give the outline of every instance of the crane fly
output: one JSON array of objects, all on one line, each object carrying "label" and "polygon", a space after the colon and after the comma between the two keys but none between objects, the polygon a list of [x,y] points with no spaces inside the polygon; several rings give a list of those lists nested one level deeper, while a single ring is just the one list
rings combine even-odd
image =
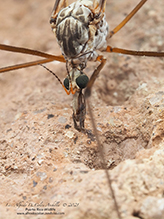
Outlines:
[{"label": "crane fly", "polygon": [[[56,0],[50,20],[51,27],[54,34],[61,49],[62,55],[53,55],[35,50],[24,48],[0,44],[0,49],[5,50],[10,52],[21,53],[42,57],[42,59],[31,62],[16,65],[2,68],[0,68],[0,73],[6,72],[37,65],[41,65],[54,75],[62,86],[67,94],[73,93],[73,120],[75,129],[85,132],[85,125],[84,125],[86,113],[86,102],[87,100],[88,110],[91,120],[96,138],[102,161],[102,166],[106,171],[108,182],[119,218],[121,218],[113,190],[111,186],[110,176],[109,176],[103,155],[100,141],[97,132],[92,111],[88,100],[91,94],[91,90],[94,83],[101,70],[102,70],[106,62],[105,56],[99,55],[98,51],[110,53],[118,53],[137,56],[160,57],[164,57],[164,52],[139,51],[129,50],[113,47],[107,44],[107,37],[111,38],[114,35],[127,24],[127,23],[139,10],[143,6],[147,0],[141,0],[135,8],[126,16],[124,20],[111,31],[109,31],[108,24],[105,16],[106,0],[78,0],[68,6],[67,0]],[[54,61],[54,60],[65,63],[67,75],[63,83],[57,75],[57,74],[50,70],[45,66],[43,64]],[[97,67],[93,72],[90,78],[84,73],[88,61],[93,61],[99,63]],[[83,88],[86,91],[83,93]]]},{"label": "crane fly", "polygon": [[[79,131],[86,131],[84,126],[86,111],[86,105],[85,100],[87,96],[90,96],[91,88],[99,73],[106,63],[106,58],[98,53],[97,51],[102,51],[110,53],[118,53],[130,55],[141,56],[164,57],[164,52],[134,51],[117,48],[113,48],[107,44],[106,37],[111,37],[119,31],[134,15],[142,7],[146,0],[139,1],[139,3],[118,26],[109,32],[108,29],[108,24],[105,18],[105,12],[106,0],[79,0],[69,5],[68,5],[66,0],[56,0],[50,20],[52,30],[56,36],[57,41],[60,46],[62,53],[60,56],[48,54],[46,53],[34,50],[0,44],[0,49],[12,52],[23,53],[41,57],[44,59],[2,68],[0,68],[0,73],[36,65],[42,65],[55,60],[57,61],[66,63],[67,76],[62,84],[61,80],[54,72],[50,71],[59,81],[68,95],[71,93],[73,94],[73,115],[74,127]],[[89,79],[87,75],[84,72],[88,61],[95,61],[100,63],[94,71]],[[82,92],[85,87],[85,96]]]}]

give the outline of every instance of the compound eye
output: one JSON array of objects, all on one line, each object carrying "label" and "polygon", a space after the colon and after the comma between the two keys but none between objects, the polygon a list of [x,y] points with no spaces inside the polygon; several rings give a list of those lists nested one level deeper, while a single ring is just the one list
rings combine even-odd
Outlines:
[{"label": "compound eye", "polygon": [[80,75],[80,76],[76,78],[76,82],[80,89],[82,89],[86,87],[89,80],[88,76],[84,74]]},{"label": "compound eye", "polygon": [[64,86],[68,91],[69,89],[69,80],[70,79],[66,78],[64,80]]}]

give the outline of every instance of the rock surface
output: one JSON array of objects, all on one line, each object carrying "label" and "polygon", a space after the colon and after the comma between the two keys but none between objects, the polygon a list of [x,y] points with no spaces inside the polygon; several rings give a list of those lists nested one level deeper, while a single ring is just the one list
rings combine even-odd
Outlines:
[{"label": "rock surface", "polygon": [[[69,219],[76,218],[109,218],[113,219],[117,217],[106,177],[101,165],[96,143],[93,134],[86,135],[75,130],[72,122],[71,96],[67,96],[61,86],[52,75],[40,66],[34,67],[11,72],[0,75],[0,194],[0,218],[65,218]],[[106,65],[95,83],[92,94],[91,103],[99,135],[104,148],[104,153],[112,181],[113,187],[121,214],[123,218],[164,219],[164,116],[164,58],[131,57],[117,54],[104,54],[108,60]],[[49,20],[54,2],[42,0],[38,1],[30,0],[26,2],[9,0],[1,2],[0,42],[17,46],[31,48],[54,54],[60,54],[60,50],[50,29]],[[137,50],[164,51],[164,18],[163,14],[164,2],[149,0],[127,25],[108,41],[111,46]],[[139,1],[118,1],[107,1],[107,19],[112,30]],[[38,59],[30,56],[9,53],[0,51],[0,66],[6,66]],[[63,80],[66,75],[65,64],[54,62],[46,65],[51,69]],[[98,63],[88,63],[85,72],[90,76]],[[89,114],[87,115],[85,125],[88,130],[92,130]]]}]

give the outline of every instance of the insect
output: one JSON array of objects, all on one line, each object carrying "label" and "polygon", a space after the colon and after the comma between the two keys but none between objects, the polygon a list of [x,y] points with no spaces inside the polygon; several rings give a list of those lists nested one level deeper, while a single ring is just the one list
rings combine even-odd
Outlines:
[{"label": "insect", "polygon": [[[55,73],[51,72],[58,80],[61,84],[68,95],[71,93],[73,94],[73,114],[74,128],[80,131],[85,131],[84,124],[86,112],[86,104],[85,102],[86,96],[90,96],[91,88],[99,73],[106,63],[106,59],[103,55],[98,55],[98,51],[112,52],[126,54],[130,55],[145,56],[163,57],[164,53],[126,50],[118,48],[113,48],[107,44],[106,39],[108,35],[108,25],[105,18],[105,12],[106,0],[97,0],[91,1],[79,0],[67,6],[67,0],[56,0],[50,20],[51,26],[62,52],[61,56],[52,55],[41,52],[28,49],[9,46],[0,44],[0,49],[9,51],[29,54],[44,57],[44,59],[28,63],[25,63],[0,69],[0,73],[8,71],[40,64],[40,65],[55,60],[66,63],[67,76],[63,84]],[[147,0],[142,0],[122,22],[113,30],[109,32],[109,36],[111,37],[123,27],[134,15],[142,6]],[[93,73],[90,79],[88,77],[84,72],[88,61],[98,61],[100,63]],[[85,97],[82,91],[86,86]]]},{"label": "insect", "polygon": [[[56,35],[57,39],[62,51],[62,56],[57,56],[48,54],[41,52],[28,49],[9,46],[0,44],[0,49],[4,50],[29,54],[43,57],[44,59],[20,65],[12,66],[0,69],[0,73],[4,73],[6,71],[14,70],[35,65],[47,63],[55,60],[66,63],[67,78],[62,83],[56,74],[54,74],[62,85],[67,94],[73,93],[73,119],[75,128],[80,131],[85,130],[84,125],[86,109],[85,99],[89,97],[91,92],[91,89],[99,73],[104,66],[106,61],[106,57],[98,55],[97,50],[101,50],[105,52],[113,52],[131,55],[143,56],[164,57],[164,53],[154,52],[142,52],[121,49],[119,48],[113,48],[107,45],[106,38],[108,35],[108,25],[105,19],[105,8],[106,2],[105,0],[95,1],[78,1],[68,6],[66,1],[61,0],[57,0],[54,6],[52,15],[50,21],[53,31]],[[134,15],[143,5],[147,0],[142,0],[126,18],[113,30],[109,34],[110,38],[121,29]],[[84,74],[84,70],[86,67],[88,61],[96,61],[100,63],[93,73],[90,79]],[[86,87],[85,95],[81,92]],[[92,113],[90,107],[88,112]]]}]

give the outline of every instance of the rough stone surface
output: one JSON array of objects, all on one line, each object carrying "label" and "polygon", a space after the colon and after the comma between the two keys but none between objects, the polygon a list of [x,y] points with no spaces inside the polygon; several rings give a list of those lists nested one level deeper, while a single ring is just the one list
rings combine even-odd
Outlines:
[{"label": "rough stone surface", "polygon": [[[97,218],[109,218],[113,219],[117,218],[105,173],[101,168],[100,159],[93,134],[86,135],[75,130],[73,126],[71,103],[72,97],[66,95],[62,87],[51,74],[41,67],[37,66],[30,68],[11,72],[0,75],[0,204],[0,218],[64,218],[68,219]],[[94,85],[91,102],[100,139],[104,147],[104,153],[120,211],[123,218],[130,219],[140,218],[145,219],[164,219],[164,85],[164,58],[133,57],[116,54],[110,54],[104,53],[108,61]],[[12,45],[40,50],[57,55],[60,51],[49,25],[49,18],[55,1],[35,0],[21,1],[8,0],[1,2],[0,25],[0,42]],[[149,0],[132,20],[119,32],[108,41],[111,46],[137,50],[164,51],[164,18],[163,14],[164,2]],[[139,1],[118,0],[112,1],[107,1],[107,19],[112,30]],[[33,57],[0,51],[0,66],[6,66],[38,59],[38,57]],[[46,65],[52,70],[63,80],[66,75],[65,64],[54,62]],[[89,62],[85,72],[90,76],[97,64]],[[85,125],[88,130],[92,130],[88,113]]]}]

